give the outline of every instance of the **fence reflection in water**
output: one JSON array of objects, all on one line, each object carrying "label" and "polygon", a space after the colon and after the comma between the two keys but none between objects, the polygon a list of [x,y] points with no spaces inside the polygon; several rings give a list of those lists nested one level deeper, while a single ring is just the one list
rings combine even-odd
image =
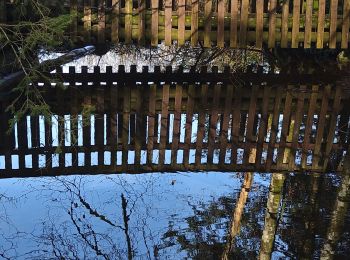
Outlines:
[{"label": "fence reflection in water", "polygon": [[[241,78],[227,72],[217,73],[216,69],[211,73],[161,72],[157,67],[154,73],[137,73],[134,66],[128,74],[121,66],[117,74],[107,67],[107,73],[88,73],[85,67],[80,74],[71,69],[69,73],[51,73],[52,81],[37,85],[45,90],[45,99],[55,113],[49,119],[42,116],[28,116],[16,124],[10,136],[6,136],[7,124],[3,123],[1,133],[0,171],[2,177],[49,175],[79,173],[128,172],[176,171],[183,170],[260,171],[309,171],[320,172],[328,170],[342,171],[342,160],[348,147],[349,113],[344,105],[349,98],[342,87],[335,84],[321,83],[306,75],[296,78],[275,74],[245,73]],[[53,84],[57,75],[69,87],[65,90]],[[95,110],[90,114],[82,113],[83,109],[92,106]],[[2,113],[2,123],[11,118],[8,113]],[[8,105],[4,100],[2,110]]]}]

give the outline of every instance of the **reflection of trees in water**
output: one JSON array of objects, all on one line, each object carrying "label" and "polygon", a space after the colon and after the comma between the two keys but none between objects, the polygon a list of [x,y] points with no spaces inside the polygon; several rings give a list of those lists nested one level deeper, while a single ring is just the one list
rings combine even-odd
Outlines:
[{"label": "reflection of trees in water", "polygon": [[188,202],[192,209],[193,215],[186,218],[186,226],[184,227],[169,222],[168,230],[163,237],[163,248],[170,247],[179,244],[182,252],[186,252],[186,256],[192,259],[244,259],[256,257],[259,245],[258,241],[260,237],[261,224],[263,219],[266,188],[261,187],[251,195],[251,198],[247,200],[252,183],[253,173],[245,173],[243,178],[241,191],[236,195],[224,196],[212,201],[208,204],[203,204],[195,205]]},{"label": "reflection of trees in water", "polygon": [[[34,192],[47,200],[49,208],[40,225],[30,233],[22,233],[18,230],[5,238],[6,230],[1,230],[0,257],[11,259],[21,257],[40,259],[60,258],[65,259],[89,258],[106,259],[129,259],[133,258],[152,259],[162,259],[169,256],[188,257],[194,259],[246,259],[257,258],[259,253],[270,256],[277,252],[290,257],[302,257],[308,259],[319,256],[323,245],[328,252],[335,250],[337,256],[345,256],[349,251],[346,231],[350,223],[342,224],[347,212],[345,207],[340,207],[346,200],[350,184],[343,182],[339,193],[334,192],[334,186],[338,186],[339,179],[331,175],[303,175],[287,176],[282,194],[281,186],[284,182],[273,182],[278,174],[273,175],[269,190],[258,181],[258,175],[254,174],[258,184],[252,185],[253,173],[245,173],[242,182],[241,190],[231,194],[213,198],[209,201],[197,200],[190,197],[181,197],[181,208],[187,202],[188,213],[181,214],[166,212],[166,220],[162,212],[165,208],[161,206],[157,208],[159,201],[170,192],[177,192],[170,183],[165,183],[152,178],[142,178],[132,181],[123,178],[105,177],[95,180],[97,186],[99,181],[113,183],[112,187],[100,192],[90,188],[96,185],[84,177],[54,178],[40,180],[41,186],[29,187],[30,192]],[[16,251],[17,245],[30,239],[37,245],[23,255]],[[6,220],[6,210],[1,217]],[[163,189],[154,192],[156,186]],[[335,198],[338,204],[333,206]]]}]

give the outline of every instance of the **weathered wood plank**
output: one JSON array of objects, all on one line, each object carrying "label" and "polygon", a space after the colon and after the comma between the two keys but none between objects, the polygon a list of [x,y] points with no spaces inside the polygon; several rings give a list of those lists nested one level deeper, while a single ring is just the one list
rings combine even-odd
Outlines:
[{"label": "weathered wood plank", "polygon": [[294,117],[295,115],[295,120],[293,128],[292,137],[291,152],[289,155],[289,169],[294,169],[295,167],[295,160],[296,152],[298,147],[299,137],[300,128],[304,115],[304,111],[305,93],[306,87],[305,85],[301,85],[298,91],[298,95],[296,111]]},{"label": "weathered wood plank", "polygon": [[312,164],[313,168],[317,169],[319,168],[319,164],[321,157],[321,149],[323,137],[325,129],[325,125],[327,113],[329,105],[329,100],[331,93],[331,87],[332,86],[328,85],[324,87],[321,107],[318,118],[317,129],[316,137],[315,142],[315,146],[313,152],[313,162]]},{"label": "weathered wood plank", "polygon": [[147,163],[149,166],[152,165],[154,139],[155,139],[154,135],[155,125],[155,104],[156,92],[157,86],[155,85],[151,85],[149,91],[149,101],[148,120],[148,128],[147,147]]},{"label": "weathered wood plank", "polygon": [[224,26],[225,12],[225,4],[224,0],[218,0],[218,5],[217,20],[218,18],[217,27],[217,47],[221,47],[220,48],[224,47],[225,41],[225,30]]},{"label": "weathered wood plank", "polygon": [[324,47],[324,35],[325,19],[326,1],[327,0],[319,0],[318,18],[317,33],[317,37],[316,46],[319,50],[320,49]]},{"label": "weathered wood plank", "polygon": [[330,119],[330,123],[327,136],[325,150],[323,159],[324,157],[323,169],[326,170],[328,166],[328,162],[330,161],[330,156],[333,146],[337,121],[339,112],[340,112],[341,104],[342,87],[338,86],[335,91],[336,91],[335,96],[333,103],[332,111]]},{"label": "weathered wood plank", "polygon": [[132,42],[132,23],[133,5],[133,0],[125,0],[125,43],[129,44],[130,43]]},{"label": "weathered wood plank", "polygon": [[289,0],[287,0],[283,2],[282,9],[282,13],[281,38],[281,47],[283,48],[287,48],[288,46],[288,27],[289,9]]},{"label": "weathered wood plank", "polygon": [[157,46],[159,41],[158,36],[159,17],[159,1],[157,0],[152,0],[151,4],[152,12],[151,32],[151,45],[153,46]]},{"label": "weathered wood plank", "polygon": [[255,163],[257,170],[261,168],[261,161],[263,149],[263,145],[265,141],[265,138],[267,129],[268,119],[268,108],[269,104],[271,87],[267,86],[265,86],[263,94],[263,98],[261,110],[261,116],[259,128],[257,146]]},{"label": "weathered wood plank", "polygon": [[205,1],[204,12],[204,47],[211,47],[211,37],[210,39],[211,32],[212,14],[212,2],[210,1]]},{"label": "weathered wood plank", "polygon": [[175,166],[177,162],[177,152],[179,144],[180,126],[181,115],[182,97],[182,86],[180,85],[176,85],[175,104],[174,121],[173,128],[173,132],[172,147],[171,145],[172,151],[172,156],[171,154],[172,160],[172,166]]},{"label": "weathered wood plank", "polygon": [[293,86],[289,85],[287,90],[285,102],[284,107],[283,120],[282,125],[281,136],[279,144],[279,148],[277,158],[277,166],[278,168],[282,168],[282,167],[287,139],[289,127],[290,126],[291,114],[292,100],[292,96]]},{"label": "weathered wood plank", "polygon": [[207,160],[207,164],[213,164],[213,156],[216,139],[217,126],[218,118],[218,111],[220,99],[221,85],[217,83],[214,87],[214,94],[213,99],[211,105],[209,128],[208,149]]},{"label": "weathered wood plank", "polygon": [[223,117],[222,127],[220,135],[220,149],[219,160],[219,164],[223,164],[225,163],[225,159],[227,147],[228,139],[228,134],[229,124],[232,107],[232,101],[234,90],[234,86],[232,85],[226,85],[225,88],[225,103]]},{"label": "weathered wood plank", "polygon": [[269,48],[273,48],[275,47],[276,35],[276,15],[277,1],[275,0],[270,0],[269,3],[269,25],[268,42],[268,46]]},{"label": "weathered wood plank", "polygon": [[240,47],[246,47],[247,43],[247,39],[248,21],[249,1],[250,0],[242,0],[241,7],[240,26],[240,30],[239,37],[240,35],[239,41]]},{"label": "weathered wood plank", "polygon": [[160,135],[159,156],[159,160],[158,164],[161,169],[164,164],[165,156],[165,152],[167,141],[167,130],[169,122],[168,121],[168,117],[169,111],[168,113],[169,101],[169,92],[170,86],[167,84],[163,86],[162,101],[161,123],[160,131]]},{"label": "weathered wood plank", "polygon": [[232,48],[236,48],[237,46],[237,36],[238,28],[237,30],[238,22],[238,0],[231,0],[231,8],[230,19],[231,17],[230,26],[230,47]]},{"label": "weathered wood plank", "polygon": [[192,84],[188,86],[188,91],[187,102],[186,107],[187,107],[186,111],[186,115],[185,136],[185,145],[186,149],[184,149],[183,156],[183,163],[186,168],[189,164],[189,155],[190,155],[189,151],[191,146],[192,128],[193,114],[194,106],[195,86]]},{"label": "weathered wood plank", "polygon": [[307,117],[307,121],[305,127],[304,138],[302,146],[302,152],[301,165],[302,169],[305,169],[307,165],[307,156],[309,149],[308,149],[310,142],[310,137],[312,130],[313,121],[317,103],[317,100],[319,92],[319,86],[313,84],[312,89],[311,98],[309,102],[309,107]]},{"label": "weathered wood plank", "polygon": [[262,48],[263,40],[263,21],[264,9],[263,11],[264,5],[264,1],[262,0],[257,0],[256,3],[256,29],[255,27],[256,33],[256,45],[255,43],[256,48],[260,49]]},{"label": "weathered wood plank", "polygon": [[198,128],[196,142],[196,146],[195,163],[198,167],[201,163],[202,153],[203,144],[205,129],[205,122],[207,111],[207,105],[208,107],[207,101],[208,89],[208,85],[204,84],[203,86],[202,84],[201,90],[200,109],[198,117]]},{"label": "weathered wood plank", "polygon": [[198,0],[192,0],[192,7],[191,24],[191,44],[192,46],[196,46],[198,43],[198,27],[199,9],[199,5]]},{"label": "weathered wood plank", "polygon": [[146,24],[146,0],[138,0],[138,11],[139,15],[138,26],[139,26],[138,31],[138,43],[142,45],[145,44]]},{"label": "weathered wood plank", "polygon": [[292,43],[291,47],[294,48],[298,48],[299,44],[299,35],[300,17],[300,0],[294,0],[293,3],[293,16],[292,35]]},{"label": "weathered wood plank", "polygon": [[337,23],[338,13],[337,15],[338,7],[338,0],[331,0],[330,5],[330,29],[329,34],[330,32],[329,43],[329,48],[333,49],[336,48],[336,41],[337,27]]},{"label": "weathered wood plank", "polygon": [[348,49],[349,43],[349,38],[350,20],[350,1],[344,0],[343,10],[343,14],[342,31],[341,48],[344,49]]},{"label": "weathered wood plank", "polygon": [[272,119],[272,123],[270,137],[267,154],[266,166],[266,170],[268,171],[270,170],[273,163],[273,159],[275,146],[277,139],[276,141],[277,136],[279,121],[280,113],[280,109],[282,98],[282,88],[278,87],[277,86],[277,91],[274,104]]},{"label": "weathered wood plank", "polygon": [[312,27],[312,18],[313,4],[313,0],[307,0],[306,3],[306,8],[305,23],[304,48],[310,48],[311,46]]},{"label": "weathered wood plank", "polygon": [[164,1],[165,5],[165,45],[170,46],[172,42],[172,37],[171,39],[172,31],[172,0],[166,0]]},{"label": "weathered wood plank", "polygon": [[179,15],[178,22],[178,45],[180,46],[184,45],[185,41],[185,4],[185,0],[178,0],[178,17]]},{"label": "weathered wood plank", "polygon": [[236,90],[235,96],[234,97],[234,101],[232,115],[232,122],[231,126],[232,126],[231,132],[232,136],[231,138],[232,142],[231,147],[231,165],[236,165],[237,161],[237,150],[239,147],[239,141],[240,121],[240,112],[241,102],[242,88],[238,86],[235,86]]}]

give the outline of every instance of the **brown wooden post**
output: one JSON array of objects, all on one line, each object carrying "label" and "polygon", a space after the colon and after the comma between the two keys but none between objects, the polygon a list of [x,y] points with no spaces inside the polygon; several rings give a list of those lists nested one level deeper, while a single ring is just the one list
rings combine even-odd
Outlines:
[{"label": "brown wooden post", "polygon": [[247,43],[247,39],[248,23],[249,5],[249,0],[242,0],[241,7],[240,27],[239,42],[241,47],[245,48]]},{"label": "brown wooden post", "polygon": [[307,117],[307,121],[305,127],[304,138],[302,146],[302,152],[301,165],[302,169],[306,169],[307,156],[308,152],[310,149],[309,144],[310,146],[310,136],[311,134],[314,117],[315,112],[317,103],[317,98],[319,93],[319,89],[318,85],[314,85],[313,84],[312,89],[311,97],[309,101],[309,107]]},{"label": "brown wooden post", "polygon": [[209,130],[208,147],[207,164],[210,164],[209,165],[213,163],[213,155],[215,147],[216,136],[218,117],[218,111],[220,99],[221,85],[217,83],[214,87],[214,95],[211,106],[210,120],[209,125]]},{"label": "brown wooden post", "polygon": [[155,113],[155,109],[156,101],[155,103],[157,86],[155,85],[151,85],[149,91],[149,101],[148,120],[148,128],[147,147],[147,162],[148,166],[152,166],[153,152],[154,138]]},{"label": "brown wooden post", "polygon": [[328,163],[330,159],[330,154],[333,148],[334,138],[338,115],[340,111],[341,102],[342,94],[342,88],[341,86],[337,86],[335,92],[331,116],[330,119],[330,124],[326,141],[326,145],[325,149],[324,158],[323,168],[325,171],[328,166]]},{"label": "brown wooden post", "polygon": [[106,22],[105,5],[105,0],[99,0],[98,11],[98,43],[101,44],[105,43],[105,36]]},{"label": "brown wooden post", "polygon": [[277,1],[275,0],[270,0],[269,3],[269,29],[268,42],[268,46],[269,48],[273,48],[275,47],[276,35],[276,15]]},{"label": "brown wooden post", "polygon": [[329,48],[333,49],[336,48],[337,39],[337,25],[338,13],[337,15],[338,9],[338,0],[331,0],[330,9],[330,21],[329,44]]},{"label": "brown wooden post", "polygon": [[[264,9],[263,11],[264,5],[264,0],[256,0],[256,45],[255,43],[256,48],[260,49],[262,48],[263,40],[263,21]],[[270,18],[271,20],[271,17]]]},{"label": "brown wooden post", "polygon": [[263,145],[264,145],[267,127],[269,114],[268,113],[268,109],[270,97],[271,87],[269,86],[264,86],[263,98],[262,105],[260,122],[258,136],[257,149],[256,151],[255,166],[257,170],[261,168],[261,161],[263,149]]},{"label": "brown wooden post", "polygon": [[142,45],[145,44],[146,40],[146,0],[138,0],[138,15],[139,13],[138,20],[138,43]]},{"label": "brown wooden post", "polygon": [[100,85],[101,86],[94,86],[97,99],[96,109],[95,124],[95,144],[98,150],[98,164],[100,167],[104,165],[104,105],[104,86]]},{"label": "brown wooden post", "polygon": [[167,84],[163,86],[162,101],[161,123],[160,132],[160,136],[159,155],[159,159],[158,163],[160,168],[161,169],[164,164],[165,156],[165,152],[167,141],[167,128],[169,123],[168,120],[168,116],[169,96],[169,92],[170,86]]},{"label": "brown wooden post", "polygon": [[324,35],[325,19],[326,1],[327,0],[319,0],[318,18],[317,33],[317,39],[316,46],[318,49],[322,49],[324,46]]},{"label": "brown wooden post", "polygon": [[283,167],[283,163],[284,155],[287,139],[291,118],[292,97],[293,86],[292,85],[288,85],[285,102],[284,105],[284,109],[282,126],[281,135],[277,157],[277,167],[280,171]]},{"label": "brown wooden post", "polygon": [[130,113],[131,105],[130,107],[131,99],[131,94],[130,87],[126,82],[123,86],[123,117],[122,127],[123,125],[122,132],[122,169],[127,170],[128,168],[128,161],[129,141],[129,133],[130,117]]},{"label": "brown wooden post", "polygon": [[210,1],[205,1],[204,20],[204,47],[211,47],[211,40],[210,36],[211,32],[212,8],[212,1],[208,0]]},{"label": "brown wooden post", "polygon": [[174,115],[173,132],[172,147],[171,145],[172,151],[171,157],[172,159],[172,168],[173,166],[174,168],[177,163],[177,152],[179,144],[180,125],[181,119],[181,115],[182,95],[182,86],[178,84],[176,85],[175,96],[175,110]]},{"label": "brown wooden post", "polygon": [[151,45],[153,46],[157,46],[159,41],[158,36],[159,17],[159,1],[157,0],[152,0],[151,3],[152,12],[151,31]]},{"label": "brown wooden post", "polygon": [[[201,105],[200,110],[198,114],[198,129],[197,133],[196,146],[195,163],[197,167],[199,167],[201,163],[202,152],[204,135],[205,131],[205,121],[207,112],[207,108],[208,104],[207,103],[208,89],[208,85],[204,84],[202,85],[201,86]],[[204,70],[205,74],[206,72],[206,67]]]},{"label": "brown wooden post", "polygon": [[218,10],[217,14],[218,18],[217,25],[217,47],[221,47],[220,48],[224,47],[225,39],[225,30],[224,26],[225,12],[225,4],[224,0],[218,0]]},{"label": "brown wooden post", "polygon": [[142,134],[142,129],[144,128],[143,123],[143,117],[144,115],[142,109],[143,100],[144,86],[140,85],[135,88],[136,96],[136,103],[135,107],[136,113],[136,127],[135,132],[136,130],[135,137],[135,158],[134,165],[135,163],[135,168],[139,167],[140,163],[141,155],[141,149],[143,137]]},{"label": "brown wooden post", "polygon": [[293,3],[293,17],[292,36],[292,48],[298,48],[299,42],[299,35],[300,17],[300,0],[294,0]]},{"label": "brown wooden post", "polygon": [[[84,156],[84,165],[86,166],[90,166],[91,164],[91,115],[89,114],[85,114],[87,115],[83,115],[83,136]],[[90,87],[87,83],[81,87],[84,89],[84,105],[88,107],[92,107],[91,96],[91,85]],[[82,66],[82,77],[86,76],[88,72],[88,68],[86,66]]]},{"label": "brown wooden post", "polygon": [[165,45],[170,46],[172,42],[172,4],[172,0],[164,0],[165,4]]},{"label": "brown wooden post", "polygon": [[282,98],[282,87],[278,86],[274,104],[272,122],[270,137],[267,154],[266,168],[266,171],[270,171],[273,162],[273,158],[275,146],[277,140],[276,140],[278,129],[280,113],[280,109]]},{"label": "brown wooden post", "polygon": [[311,46],[312,28],[312,22],[313,0],[307,0],[306,3],[306,7],[305,24],[304,43],[304,48],[310,48]]},{"label": "brown wooden post", "polygon": [[189,162],[189,152],[191,145],[192,126],[193,116],[194,106],[195,86],[192,84],[188,86],[187,104],[186,105],[187,109],[186,110],[186,115],[185,136],[185,146],[183,154],[183,164],[185,168],[188,168]]},{"label": "brown wooden post", "polygon": [[234,85],[229,84],[224,87],[226,88],[225,95],[225,103],[223,117],[222,127],[220,135],[220,147],[219,164],[221,165],[225,164],[225,160],[228,140],[228,132],[230,117],[232,109],[232,101],[234,89]]},{"label": "brown wooden post", "polygon": [[252,144],[256,143],[256,138],[254,138],[254,134],[253,134],[255,118],[256,115],[257,97],[259,89],[256,85],[252,87],[252,93],[250,97],[250,101],[248,113],[248,120],[247,124],[246,137],[244,149],[244,155],[243,164],[247,165],[251,162],[249,162],[250,155],[253,151],[254,152],[251,148]]},{"label": "brown wooden post", "polygon": [[349,45],[349,37],[350,19],[350,1],[345,0],[344,3],[343,10],[343,14],[342,31],[341,48],[343,49],[347,49]]},{"label": "brown wooden post", "polygon": [[119,41],[119,30],[120,12],[120,1],[122,0],[112,0],[112,12],[111,31],[111,39],[113,43],[118,43]]},{"label": "brown wooden post", "polygon": [[241,106],[241,99],[242,93],[244,90],[239,86],[235,86],[235,92],[234,103],[232,111],[232,123],[231,136],[232,134],[231,141],[231,165],[232,165],[236,166],[237,160],[237,150],[239,147],[239,136],[240,126]]},{"label": "brown wooden post", "polygon": [[288,29],[289,11],[289,0],[287,0],[283,2],[282,11],[282,16],[281,33],[281,47],[283,48],[287,48],[288,46]]},{"label": "brown wooden post", "polygon": [[291,151],[289,158],[289,170],[294,170],[295,166],[295,157],[298,146],[300,128],[304,115],[304,111],[305,93],[306,87],[305,85],[301,85],[299,90],[297,104],[295,115],[295,122],[293,128],[292,136]]},{"label": "brown wooden post", "polygon": [[320,111],[318,115],[317,131],[316,136],[314,149],[313,153],[313,157],[312,168],[315,169],[319,169],[319,164],[321,157],[321,152],[322,140],[324,135],[326,119],[328,109],[329,105],[329,98],[331,94],[331,86],[327,85],[325,87],[323,91],[322,100]]},{"label": "brown wooden post", "polygon": [[185,6],[185,0],[178,0],[178,38],[178,45],[180,46],[184,45],[185,41]]},{"label": "brown wooden post", "polygon": [[117,117],[118,89],[116,86],[111,86],[110,91],[111,95],[110,104],[111,109],[110,116],[110,125],[111,129],[109,130],[110,132],[110,136],[111,156],[111,165],[115,170],[116,166],[116,156],[118,148],[117,137],[117,122],[118,118]]},{"label": "brown wooden post", "polygon": [[132,42],[132,25],[133,7],[133,0],[125,0],[125,38],[125,43],[129,44],[130,43]]},{"label": "brown wooden post", "polygon": [[198,21],[199,5],[198,0],[192,0],[192,7],[191,24],[191,44],[192,46],[196,46],[198,43]]},{"label": "brown wooden post", "polygon": [[231,0],[231,10],[230,19],[231,17],[230,26],[230,47],[233,48],[237,47],[237,38],[238,14],[238,0]]}]

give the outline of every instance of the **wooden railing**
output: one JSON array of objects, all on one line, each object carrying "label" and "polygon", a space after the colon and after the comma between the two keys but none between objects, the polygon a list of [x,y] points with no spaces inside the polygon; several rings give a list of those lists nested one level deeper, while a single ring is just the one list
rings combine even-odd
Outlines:
[{"label": "wooden railing", "polygon": [[[100,0],[96,1],[86,0],[70,0],[67,4],[73,17],[72,30],[72,36],[76,41],[105,43],[106,41],[115,43],[120,42],[146,44],[156,45],[163,40],[166,45],[170,45],[175,41],[182,46],[187,40],[194,46],[200,43],[207,47],[216,46],[220,47],[245,48],[249,46],[273,48],[277,47],[288,48],[327,48],[338,48],[347,49],[349,45],[350,3],[346,0],[286,0],[282,1],[272,0],[178,0],[137,0]],[[4,20],[6,19],[6,10],[1,7],[0,17]],[[11,9],[10,3],[7,9]]]},{"label": "wooden railing", "polygon": [[[205,170],[236,171],[312,171],[341,170],[344,153],[348,150],[349,138],[349,112],[346,105],[349,101],[349,90],[336,85],[333,77],[324,78],[309,75],[281,74],[256,72],[232,73],[227,70],[221,73],[214,67],[212,73],[203,68],[201,72],[172,71],[170,67],[161,73],[159,66],[151,74],[146,66],[142,72],[136,72],[136,66],[132,67],[128,73],[122,65],[115,73],[110,66],[103,74],[97,66],[94,72],[88,72],[85,66],[78,74],[73,67],[68,74],[59,70],[54,74],[46,74],[52,79],[36,86],[44,90],[44,97],[55,115],[47,118],[40,116],[29,116],[17,124],[8,136],[6,121],[12,117],[4,111],[9,101],[1,99],[0,160],[0,177],[9,177],[86,173],[133,172]],[[91,114],[81,112],[92,106],[96,109]],[[55,86],[52,82],[63,82],[67,89]]]}]

